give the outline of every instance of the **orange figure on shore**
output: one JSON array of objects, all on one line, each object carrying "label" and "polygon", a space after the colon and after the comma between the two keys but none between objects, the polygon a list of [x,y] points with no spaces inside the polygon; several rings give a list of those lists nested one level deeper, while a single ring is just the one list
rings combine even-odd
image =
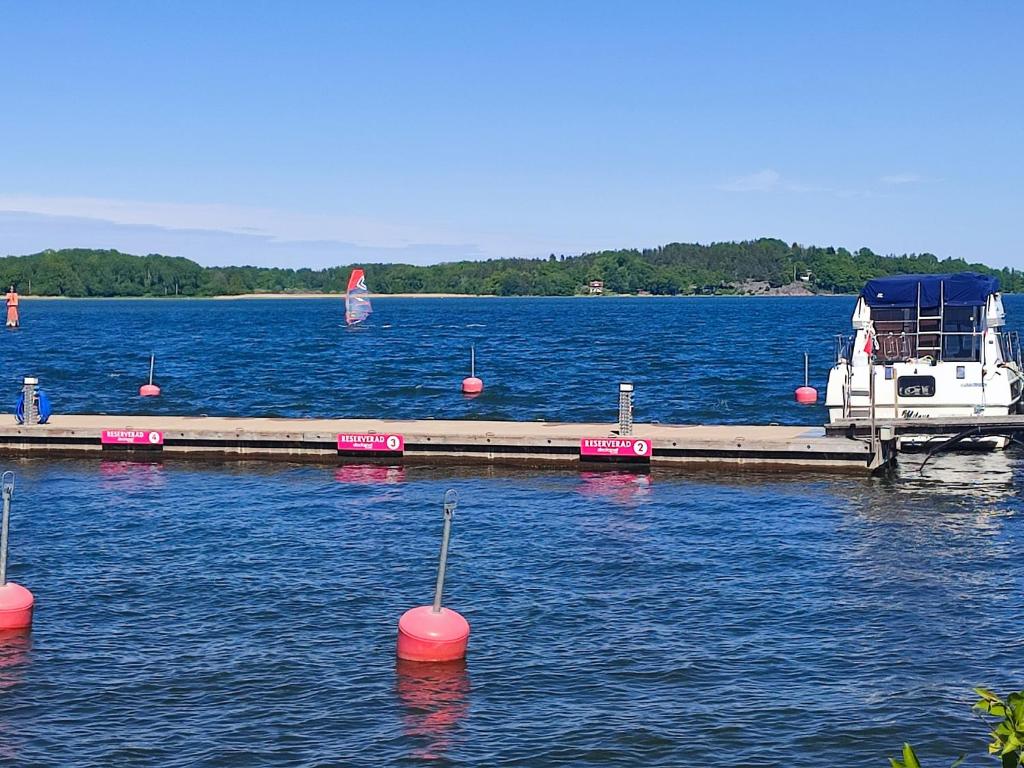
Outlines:
[{"label": "orange figure on shore", "polygon": [[15,285],[11,285],[6,297],[7,309],[7,314],[6,327],[12,328],[20,325],[18,306],[19,302],[19,296],[15,289]]}]

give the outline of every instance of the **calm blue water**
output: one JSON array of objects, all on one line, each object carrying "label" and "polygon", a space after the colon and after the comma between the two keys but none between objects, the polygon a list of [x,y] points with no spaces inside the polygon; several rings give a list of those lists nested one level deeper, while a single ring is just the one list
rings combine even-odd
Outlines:
[{"label": "calm blue water", "polygon": [[[938,766],[965,749],[983,752],[984,730],[969,711],[970,686],[1024,687],[1020,555],[1024,537],[1020,455],[944,456],[920,471],[911,456],[894,479],[550,472],[192,463],[126,464],[93,460],[3,460],[17,475],[10,576],[34,591],[38,608],[32,637],[0,638],[0,764],[35,766],[592,765],[881,766],[908,739]],[[843,298],[778,300],[379,300],[373,326],[352,332],[340,328],[335,303],[324,301],[192,302],[25,302],[24,329],[3,335],[3,386],[15,400],[21,375],[39,375],[59,411],[138,411],[316,415],[614,418],[615,382],[626,377],[638,383],[638,417],[666,421],[767,421],[820,423],[825,414],[789,404],[806,348],[819,375],[829,364],[832,333],[846,331],[851,300]],[[473,624],[468,662],[463,668],[397,667],[393,655],[397,617],[431,598],[443,491],[450,486],[461,492],[446,601]],[[456,393],[469,343],[476,343],[487,395],[467,402]],[[134,396],[153,348],[165,398],[145,403]]]}]

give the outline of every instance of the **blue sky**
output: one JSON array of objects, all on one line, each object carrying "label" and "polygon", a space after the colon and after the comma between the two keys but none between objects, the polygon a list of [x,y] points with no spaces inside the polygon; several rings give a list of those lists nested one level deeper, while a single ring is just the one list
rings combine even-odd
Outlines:
[{"label": "blue sky", "polygon": [[466,258],[518,256],[770,236],[803,243],[866,246],[883,253],[926,252],[1024,268],[1024,4],[1017,2],[549,2],[487,3],[400,2],[30,3],[0,0],[0,254],[80,246],[182,255],[203,263],[311,266],[381,260],[420,263]]}]

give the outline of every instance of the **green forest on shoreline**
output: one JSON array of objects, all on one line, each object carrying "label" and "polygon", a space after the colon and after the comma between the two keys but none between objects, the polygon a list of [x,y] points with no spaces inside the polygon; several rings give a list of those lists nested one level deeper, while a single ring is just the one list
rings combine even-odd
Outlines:
[{"label": "green forest on shoreline", "polygon": [[[791,286],[801,293],[855,293],[872,277],[895,274],[972,271],[998,276],[1004,292],[1024,291],[1024,274],[1011,268],[996,269],[958,259],[939,259],[930,253],[882,256],[864,247],[854,252],[844,248],[790,245],[776,238],[702,245],[675,243],[655,248],[603,251],[573,256],[550,256],[540,259],[515,258],[452,262],[426,266],[399,264],[362,264],[373,293],[444,293],[510,296],[568,296],[587,293],[591,281],[602,281],[605,293],[668,295],[728,295],[769,292]],[[0,279],[5,287],[13,283],[25,295],[81,297],[193,297],[263,293],[344,293],[352,264],[316,270],[260,267],[204,267],[188,259],[154,254],[138,256],[112,250],[66,249],[0,258]]]}]

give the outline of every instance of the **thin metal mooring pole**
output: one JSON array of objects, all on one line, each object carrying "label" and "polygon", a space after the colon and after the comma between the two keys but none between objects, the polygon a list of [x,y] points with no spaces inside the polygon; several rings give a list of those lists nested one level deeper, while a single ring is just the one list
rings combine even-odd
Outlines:
[{"label": "thin metal mooring pole", "polygon": [[8,552],[9,524],[10,506],[14,488],[14,476],[13,472],[8,471],[3,473],[1,480],[2,484],[2,526],[0,526],[0,586],[6,585],[6,575]]},{"label": "thin metal mooring pole", "polygon": [[149,383],[151,386],[153,383],[154,372],[155,358],[155,354],[151,352]]},{"label": "thin metal mooring pole", "polygon": [[805,381],[804,385],[805,387],[809,386],[809,355],[806,351],[804,354],[805,361]]},{"label": "thin metal mooring pole", "polygon": [[458,501],[458,494],[453,488],[445,492],[443,510],[444,520],[443,531],[435,593],[432,610],[433,613],[441,613],[441,608],[452,520]]},{"label": "thin metal mooring pole", "polygon": [[475,377],[475,344],[471,348],[471,377]]}]

